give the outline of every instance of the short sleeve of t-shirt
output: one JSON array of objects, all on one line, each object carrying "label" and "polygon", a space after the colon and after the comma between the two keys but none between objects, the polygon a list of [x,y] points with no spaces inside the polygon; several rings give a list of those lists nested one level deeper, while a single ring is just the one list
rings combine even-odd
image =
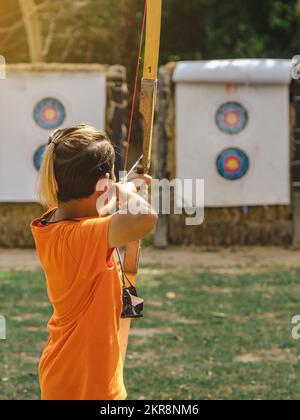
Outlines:
[{"label": "short sleeve of t-shirt", "polygon": [[110,217],[102,218],[88,219],[81,221],[77,233],[78,237],[78,241],[80,241],[80,250],[83,263],[83,269],[87,274],[91,270],[94,272],[101,272],[112,266],[110,259],[112,252],[108,246],[108,241],[109,227],[112,216],[108,216]]}]

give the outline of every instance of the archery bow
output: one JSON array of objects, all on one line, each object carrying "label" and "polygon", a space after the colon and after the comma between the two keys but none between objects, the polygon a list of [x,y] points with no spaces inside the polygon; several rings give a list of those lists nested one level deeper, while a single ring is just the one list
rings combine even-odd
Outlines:
[{"label": "archery bow", "polygon": [[[140,103],[140,113],[143,119],[144,124],[143,131],[143,156],[142,161],[136,170],[140,174],[147,174],[151,163],[151,155],[154,117],[157,94],[159,53],[161,25],[162,0],[145,0],[145,7],[142,34],[146,21],[146,33],[143,76],[141,84]],[[135,286],[136,284],[139,261],[141,242],[137,242],[129,243],[126,247],[124,262],[124,272],[129,281]],[[121,334],[120,338],[123,361],[125,365],[126,354],[131,323],[131,319],[121,319]],[[128,143],[125,162],[125,166],[127,166],[129,141]],[[129,138],[131,134],[133,112],[132,112],[129,133]],[[136,86],[135,86],[132,111],[134,108],[134,104],[136,93]],[[140,60],[142,41],[140,45],[139,60]],[[138,62],[136,81],[138,77],[139,64]]]}]

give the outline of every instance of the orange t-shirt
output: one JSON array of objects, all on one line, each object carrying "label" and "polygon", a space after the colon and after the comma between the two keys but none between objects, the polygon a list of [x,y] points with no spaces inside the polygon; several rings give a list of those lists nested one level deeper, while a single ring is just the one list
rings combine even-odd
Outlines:
[{"label": "orange t-shirt", "polygon": [[63,221],[56,224],[41,225],[41,218],[32,222],[31,227],[42,266],[46,275],[48,295],[55,311],[48,324],[49,338],[40,362],[39,371],[42,400],[123,400],[127,397],[123,379],[123,368],[119,337],[119,330],[122,302],[122,286],[116,261],[113,254],[108,248],[108,230],[111,217],[106,218],[85,218],[74,221]]}]

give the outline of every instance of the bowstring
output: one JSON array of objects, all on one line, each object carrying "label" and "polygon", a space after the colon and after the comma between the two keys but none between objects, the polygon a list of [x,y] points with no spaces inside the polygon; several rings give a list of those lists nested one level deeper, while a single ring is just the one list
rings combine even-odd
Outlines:
[{"label": "bowstring", "polygon": [[132,98],[132,102],[130,116],[130,121],[128,131],[128,133],[126,149],[124,165],[124,172],[126,172],[128,163],[129,153],[129,149],[131,141],[133,124],[135,109],[137,93],[138,84],[142,55],[143,43],[146,23],[147,7],[147,0],[145,0],[143,18],[141,32],[139,45],[139,49],[137,63],[135,77],[133,94]]}]

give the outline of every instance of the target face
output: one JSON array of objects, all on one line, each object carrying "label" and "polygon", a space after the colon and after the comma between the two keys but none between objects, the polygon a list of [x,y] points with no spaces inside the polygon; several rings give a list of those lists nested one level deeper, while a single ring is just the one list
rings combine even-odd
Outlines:
[{"label": "target face", "polygon": [[249,159],[247,155],[243,151],[239,149],[231,148],[233,149],[228,149],[222,152],[219,156],[217,160],[217,165],[218,173],[224,178],[231,181],[240,179],[245,176],[248,171],[249,167]]},{"label": "target face", "polygon": [[36,151],[34,155],[33,162],[34,162],[34,166],[37,171],[40,171],[42,163],[42,159],[46,149],[47,145],[41,145]]},{"label": "target face", "polygon": [[235,102],[230,102],[222,105],[218,110],[216,116],[216,123],[219,129],[223,132],[227,134],[237,134],[241,132],[246,126],[248,121],[248,113],[246,109],[240,104]]},{"label": "target face", "polygon": [[37,124],[43,129],[52,130],[57,128],[62,125],[65,119],[66,115],[65,108],[63,104],[57,99],[53,98],[45,98],[38,102],[34,110],[34,119]]}]

